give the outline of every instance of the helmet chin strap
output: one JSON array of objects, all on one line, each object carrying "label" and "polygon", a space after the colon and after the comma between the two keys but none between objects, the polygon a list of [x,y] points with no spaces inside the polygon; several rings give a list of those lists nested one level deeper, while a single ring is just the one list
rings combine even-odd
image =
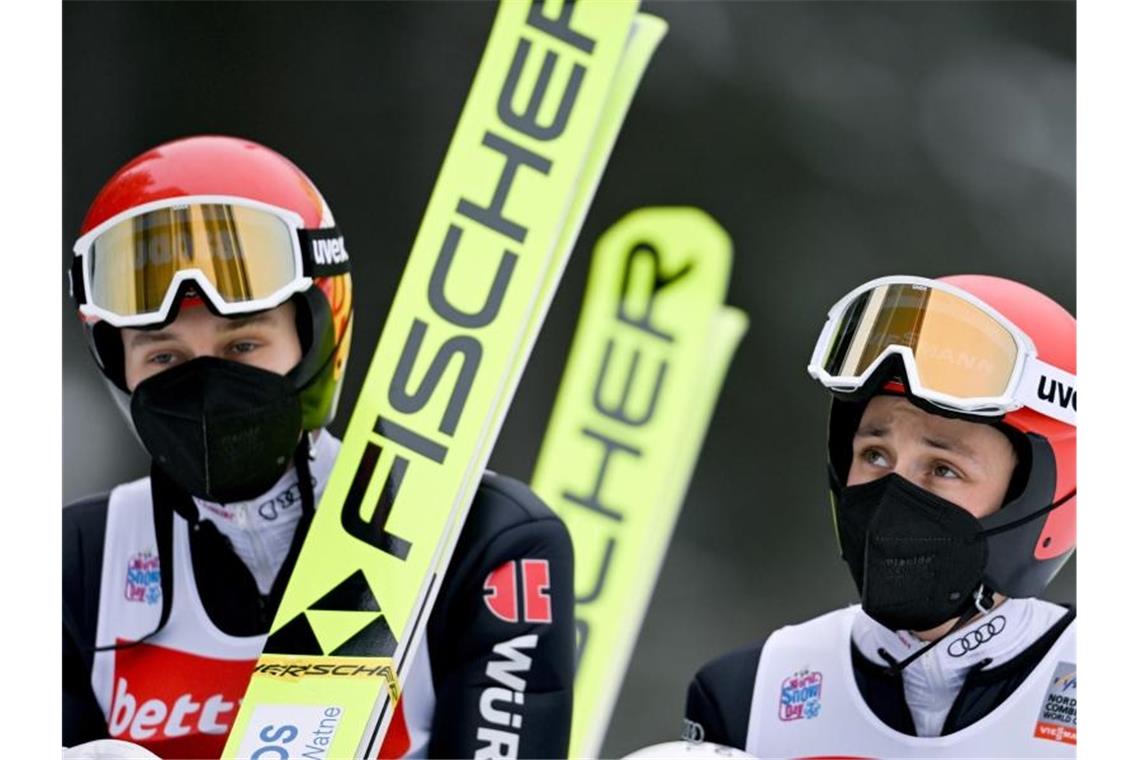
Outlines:
[{"label": "helmet chin strap", "polygon": [[930,642],[911,655],[900,661],[892,657],[885,648],[879,648],[877,653],[888,663],[888,671],[893,675],[899,676],[904,669],[917,659],[964,626],[978,613],[985,614],[994,608],[993,590],[981,583],[973,594],[974,606],[966,609],[963,613],[947,631]]}]

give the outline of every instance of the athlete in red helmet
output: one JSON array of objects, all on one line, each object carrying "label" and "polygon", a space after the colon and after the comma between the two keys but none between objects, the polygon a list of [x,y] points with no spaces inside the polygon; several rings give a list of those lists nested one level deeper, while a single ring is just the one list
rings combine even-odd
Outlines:
[{"label": "athlete in red helmet", "polygon": [[714,660],[699,671],[689,687],[685,736],[741,748],[759,757],[1010,757],[1075,755],[1076,731],[1075,611],[1036,599],[1075,549],[1076,319],[1047,296],[1016,282],[990,276],[955,276],[936,280],[896,275],[868,282],[847,294],[830,310],[808,371],[832,393],[827,460],[832,510],[841,551],[860,594],[861,603],[775,632],[765,641]]},{"label": "athlete in red helmet", "polygon": [[[149,476],[69,507],[63,512],[63,742],[67,746],[109,738],[139,744],[165,758],[219,756],[341,443],[323,429],[334,416],[349,348],[352,319],[350,256],[327,205],[313,183],[287,159],[255,142],[205,135],[163,144],[132,160],[111,178],[92,203],[76,246],[70,281],[91,350],[119,406],[154,462]],[[573,664],[572,553],[566,528],[526,485],[488,472],[479,487],[380,756],[560,756],[568,746]],[[511,696],[507,711],[482,709],[488,692]],[[495,676],[510,670],[507,688]],[[507,668],[491,667],[507,656]]]}]

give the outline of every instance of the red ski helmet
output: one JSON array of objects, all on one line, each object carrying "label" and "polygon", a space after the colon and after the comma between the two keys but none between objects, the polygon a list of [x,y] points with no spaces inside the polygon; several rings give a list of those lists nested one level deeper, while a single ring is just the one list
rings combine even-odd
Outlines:
[{"label": "red ski helmet", "polygon": [[[194,136],[162,144],[141,154],[119,169],[97,194],[84,219],[71,272],[72,289],[90,349],[114,396],[130,423],[129,398],[118,326],[157,327],[174,320],[185,296],[198,296],[215,315],[235,316],[274,307],[292,299],[303,358],[286,376],[299,391],[304,430],[326,426],[335,413],[351,339],[352,291],[347,252],[328,206],[312,181],[284,156],[253,141],[225,136]],[[131,280],[121,293],[109,293],[112,285]],[[199,240],[169,242],[179,235]],[[265,263],[275,257],[281,260],[270,267]],[[258,281],[259,269],[270,272]]]},{"label": "red ski helmet", "polygon": [[[909,400],[929,412],[997,426],[1010,438],[1019,458],[1001,509],[980,520],[987,532],[988,558],[983,581],[991,589],[1011,597],[1038,596],[1073,553],[1076,543],[1076,427],[1023,405],[999,416],[976,416],[944,409],[912,394],[910,379],[899,357],[890,357],[866,383],[878,393],[905,394]],[[971,295],[1020,329],[1035,347],[1038,359],[1076,377],[1076,319],[1046,295],[1015,281],[986,275],[957,275],[938,279]],[[828,477],[833,511],[847,479],[852,457],[852,438],[869,399],[868,394],[852,396],[833,392],[828,427]],[[1044,386],[1036,392],[1051,395],[1053,390]],[[1073,390],[1072,407],[1076,404]]]}]

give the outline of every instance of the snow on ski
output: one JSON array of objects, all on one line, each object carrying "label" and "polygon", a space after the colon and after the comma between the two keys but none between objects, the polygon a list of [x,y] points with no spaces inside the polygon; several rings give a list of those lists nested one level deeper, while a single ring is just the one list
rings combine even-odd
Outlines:
[{"label": "snow on ski", "polygon": [[570,757],[597,757],[622,681],[730,360],[749,323],[743,312],[723,305],[731,264],[731,240],[710,216],[695,208],[647,208],[630,213],[604,234],[596,246],[579,324],[531,485],[567,524],[574,544],[577,645],[577,664]]},{"label": "snow on ski", "polygon": [[635,19],[637,0],[601,3],[527,3],[505,0],[502,4],[344,438],[343,446],[222,756],[321,757],[376,756],[391,718],[401,679],[406,674],[466,514],[528,356],[637,83],[664,25]]}]

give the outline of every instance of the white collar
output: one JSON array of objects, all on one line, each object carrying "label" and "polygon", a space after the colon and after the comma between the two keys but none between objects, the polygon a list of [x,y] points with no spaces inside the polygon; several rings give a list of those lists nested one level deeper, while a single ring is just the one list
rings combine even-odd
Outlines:
[{"label": "white collar", "polygon": [[[245,501],[219,504],[194,497],[200,518],[214,523],[222,534],[228,538],[235,552],[251,571],[262,594],[268,594],[288,552],[301,512],[301,494],[297,471],[291,466],[276,484],[261,496]],[[310,472],[313,479],[314,498],[319,501],[341,445],[340,441],[323,429],[315,437],[310,453]]]},{"label": "white collar", "polygon": [[[1063,607],[1035,599],[1007,599],[1003,603],[949,635],[905,668],[902,673],[905,695],[919,736],[937,736],[968,672],[974,667],[988,659],[984,667],[989,668],[1008,662],[1026,649],[1066,613]],[[884,666],[888,664],[878,651],[883,650],[896,661],[905,660],[927,644],[908,631],[892,631],[873,620],[860,609],[855,618],[852,631],[853,643],[865,657]]]}]

